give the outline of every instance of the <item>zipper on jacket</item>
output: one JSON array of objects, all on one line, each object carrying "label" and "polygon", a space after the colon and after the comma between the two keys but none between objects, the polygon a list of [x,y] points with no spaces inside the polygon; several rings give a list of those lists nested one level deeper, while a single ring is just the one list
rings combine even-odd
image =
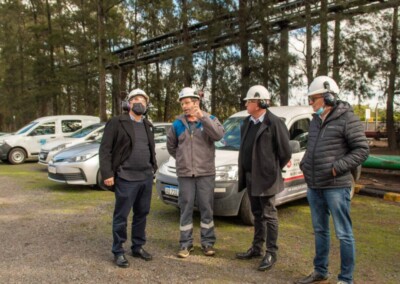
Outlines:
[{"label": "zipper on jacket", "polygon": [[318,142],[321,135],[321,128],[323,123],[321,121],[318,126],[319,131],[317,137],[315,141],[314,148],[312,154],[312,184],[315,185],[315,179],[314,162],[315,158],[316,146]]}]

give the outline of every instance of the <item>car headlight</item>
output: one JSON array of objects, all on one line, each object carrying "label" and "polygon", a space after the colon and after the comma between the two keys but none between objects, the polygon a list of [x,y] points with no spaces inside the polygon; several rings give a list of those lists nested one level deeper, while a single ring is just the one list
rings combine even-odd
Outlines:
[{"label": "car headlight", "polygon": [[99,154],[97,153],[89,153],[91,154],[87,154],[74,157],[69,158],[64,161],[68,162],[82,162],[87,160]]},{"label": "car headlight", "polygon": [[50,151],[60,151],[64,149],[65,149],[67,144],[60,144],[62,145],[58,145],[58,146],[51,149]]},{"label": "car headlight", "polygon": [[216,167],[216,176],[215,180],[218,181],[237,181],[238,179],[238,166],[236,165],[225,165],[227,166],[222,166]]}]

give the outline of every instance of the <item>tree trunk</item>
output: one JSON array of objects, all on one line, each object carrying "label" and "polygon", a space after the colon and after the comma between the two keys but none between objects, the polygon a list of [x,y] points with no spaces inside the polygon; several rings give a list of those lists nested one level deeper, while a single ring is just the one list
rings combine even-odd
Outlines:
[{"label": "tree trunk", "polygon": [[249,38],[249,34],[247,31],[247,21],[248,15],[247,0],[239,0],[239,45],[241,53],[240,63],[241,65],[241,80],[240,105],[241,110],[245,109],[245,101],[243,101],[250,86],[250,76],[251,72],[249,60],[249,44],[248,46]]},{"label": "tree trunk", "polygon": [[281,31],[280,46],[280,63],[281,67],[279,72],[280,82],[279,86],[280,94],[280,100],[281,106],[287,106],[288,104],[288,98],[289,88],[288,84],[289,74],[289,30],[287,26],[283,26]]},{"label": "tree trunk", "polygon": [[335,24],[334,39],[333,61],[333,72],[332,76],[338,85],[340,85],[340,68],[339,64],[340,48],[340,42],[341,22],[340,15],[336,14]]},{"label": "tree trunk", "polygon": [[[167,122],[168,121],[172,120],[172,118],[170,114],[171,94],[171,84],[166,84],[166,93],[164,105],[164,117],[163,121]],[[171,66],[170,73],[168,77],[168,82],[172,82],[174,81],[175,73],[175,58],[171,59]]]},{"label": "tree trunk", "polygon": [[391,58],[389,66],[390,66],[389,82],[387,104],[387,122],[386,128],[387,126],[388,140],[388,145],[390,150],[397,150],[399,147],[396,140],[396,135],[394,125],[393,107],[394,99],[395,88],[395,84],[397,73],[397,60],[398,54],[397,43],[398,27],[399,29],[398,20],[398,7],[395,7],[393,11],[392,33],[391,36]]},{"label": "tree trunk", "polygon": [[153,102],[153,106],[154,104],[157,108],[157,121],[161,121],[162,117],[161,98],[161,90],[163,89],[162,87],[161,74],[159,64],[159,62],[156,62],[156,83],[155,88],[153,88],[155,92],[155,102]]},{"label": "tree trunk", "polygon": [[309,1],[307,1],[306,6],[306,66],[307,86],[309,86],[313,80],[313,73],[312,54],[312,35],[311,14],[311,5]]},{"label": "tree trunk", "polygon": [[321,44],[320,51],[320,63],[318,71],[318,75],[328,75],[328,32],[327,11],[327,0],[321,0],[321,9],[320,13],[321,17],[320,16],[321,21],[320,28],[320,40]]},{"label": "tree trunk", "polygon": [[58,105],[58,91],[55,89],[57,88],[55,72],[54,51],[53,38],[52,40],[53,35],[51,18],[51,12],[49,2],[50,1],[46,0],[46,13],[47,17],[48,35],[48,47],[50,58],[50,78],[48,78],[49,85],[51,98],[53,105],[53,114],[55,115],[59,114]]},{"label": "tree trunk", "polygon": [[120,90],[120,79],[119,81],[120,73],[120,69],[114,68],[111,70],[112,82],[112,91],[111,89],[112,97],[112,116],[115,116],[119,114],[120,110],[120,105],[119,100],[120,102],[119,95],[121,91]]},{"label": "tree trunk", "polygon": [[218,113],[216,113],[216,105],[217,97],[216,93],[217,87],[217,75],[216,71],[217,67],[217,49],[213,49],[212,61],[211,70],[211,113],[212,113],[218,116]]},{"label": "tree trunk", "polygon": [[98,58],[99,80],[99,112],[101,121],[107,121],[106,104],[106,80],[105,61],[104,57],[105,49],[105,35],[104,28],[105,16],[103,4],[103,0],[98,0],[98,13],[97,17],[98,23]]},{"label": "tree trunk", "polygon": [[183,66],[184,78],[184,82],[185,86],[190,87],[192,84],[192,56],[190,43],[188,19],[188,11],[187,2],[186,0],[182,0],[182,18],[183,40],[184,48],[183,52],[184,60]]},{"label": "tree trunk", "polygon": [[268,88],[269,90],[270,74],[270,48],[271,50],[270,41],[271,32],[270,29],[269,20],[271,12],[270,10],[270,6],[263,4],[261,0],[258,4],[258,5],[263,8],[263,12],[261,14],[259,18],[262,24],[261,28],[262,30],[262,34],[261,43],[263,47],[263,74],[262,78],[264,87]]}]

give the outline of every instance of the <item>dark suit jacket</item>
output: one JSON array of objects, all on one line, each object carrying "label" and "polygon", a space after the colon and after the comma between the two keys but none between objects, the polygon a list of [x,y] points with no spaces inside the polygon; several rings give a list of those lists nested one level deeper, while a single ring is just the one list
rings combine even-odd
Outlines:
[{"label": "dark suit jacket", "polygon": [[[287,164],[291,157],[291,148],[289,142],[289,133],[286,126],[282,120],[267,110],[263,121],[256,135],[252,152],[252,196],[271,196],[283,190],[283,184],[281,170]],[[242,166],[243,152],[243,142],[246,138],[247,131],[249,126],[250,116],[245,119],[241,129],[241,142],[239,156],[239,191],[246,189],[246,180],[245,173]]]},{"label": "dark suit jacket", "polygon": [[[119,166],[129,157],[134,145],[135,138],[134,137],[134,132],[131,119],[129,114],[123,114],[113,118],[107,122],[100,147],[99,152],[100,169],[103,180],[115,176]],[[153,130],[153,126],[147,119],[143,120],[150,146],[151,158],[151,163],[152,163],[154,172],[156,172],[157,168],[155,153],[155,146]]]}]

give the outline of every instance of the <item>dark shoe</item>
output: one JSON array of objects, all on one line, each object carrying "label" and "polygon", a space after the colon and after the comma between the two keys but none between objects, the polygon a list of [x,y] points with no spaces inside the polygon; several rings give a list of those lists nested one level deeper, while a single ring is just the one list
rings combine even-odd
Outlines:
[{"label": "dark shoe", "polygon": [[276,260],[276,256],[268,252],[267,252],[260,264],[258,268],[259,271],[265,271],[271,269],[275,263],[277,259]]},{"label": "dark shoe", "polygon": [[193,246],[188,246],[190,247],[181,247],[177,255],[180,258],[187,258],[190,254],[190,252],[194,251],[194,250]]},{"label": "dark shoe", "polygon": [[215,254],[215,249],[211,246],[204,246],[206,247],[202,247],[203,252],[205,256],[214,256]]},{"label": "dark shoe", "polygon": [[328,280],[328,276],[324,276],[314,271],[314,272],[309,275],[308,276],[296,281],[295,284],[303,284],[320,283],[329,283]]},{"label": "dark shoe", "polygon": [[152,260],[152,255],[147,252],[142,248],[140,248],[140,250],[136,252],[132,251],[132,255],[133,257],[137,257],[142,259],[146,261],[148,261]]},{"label": "dark shoe", "polygon": [[122,253],[121,255],[115,256],[115,263],[118,267],[125,268],[129,267],[129,263],[128,261]]},{"label": "dark shoe", "polygon": [[262,256],[262,254],[261,252],[257,250],[252,247],[246,252],[242,253],[237,253],[236,256],[237,259],[248,260],[253,258],[257,258]]}]

